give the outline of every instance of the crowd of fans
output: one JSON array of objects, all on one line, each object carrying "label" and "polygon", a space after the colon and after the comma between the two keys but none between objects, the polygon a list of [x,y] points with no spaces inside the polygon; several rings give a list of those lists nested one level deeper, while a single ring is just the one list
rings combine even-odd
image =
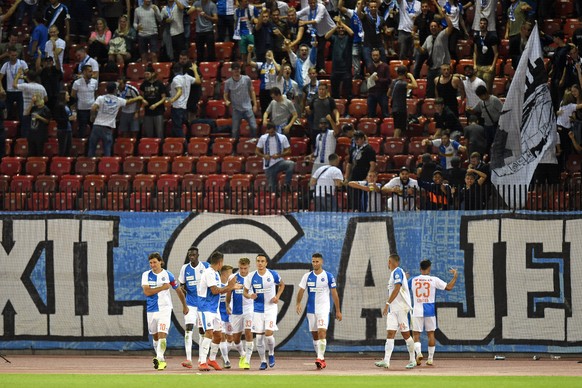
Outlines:
[{"label": "crowd of fans", "polygon": [[[190,129],[195,123],[210,126],[212,138],[230,137],[234,143],[257,144],[256,153],[263,161],[270,191],[280,190],[276,172],[286,172],[285,188],[290,187],[297,163],[313,163],[309,185],[322,211],[338,204],[324,199],[334,193],[336,187],[347,186],[350,208],[369,211],[375,192],[391,196],[387,208],[417,208],[418,195],[407,190],[427,190],[422,208],[484,208],[495,195],[491,189],[487,157],[495,136],[506,90],[536,21],[545,53],[552,101],[557,119],[557,146],[545,154],[532,183],[564,184],[564,177],[579,179],[582,132],[582,62],[577,51],[582,44],[581,1],[459,0],[333,0],[269,1],[252,3],[247,0],[17,0],[0,2],[0,108],[2,112],[0,140],[10,146],[0,148],[0,156],[9,156],[17,139],[27,139],[27,156],[110,156],[118,138],[182,138],[186,149],[194,134]],[[291,150],[301,137],[308,145],[299,155]],[[392,153],[390,147],[402,143],[403,147]],[[405,159],[393,157],[398,154],[411,156]]]}]

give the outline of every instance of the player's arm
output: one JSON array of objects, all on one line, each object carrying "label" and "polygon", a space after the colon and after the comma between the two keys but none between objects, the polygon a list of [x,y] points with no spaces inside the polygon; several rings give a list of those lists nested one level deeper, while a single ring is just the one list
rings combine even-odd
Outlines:
[{"label": "player's arm", "polygon": [[160,292],[171,288],[171,287],[169,283],[165,283],[160,287],[152,288],[148,285],[142,285],[142,287],[143,291],[146,296],[152,296]]},{"label": "player's arm", "polygon": [[243,296],[248,299],[253,299],[253,300],[257,298],[257,295],[254,293],[250,293],[248,288],[244,287],[243,292]]},{"label": "player's arm", "polygon": [[280,282],[278,286],[278,291],[276,295],[271,300],[271,302],[277,304],[284,290],[285,286],[284,282],[281,279]]},{"label": "player's arm", "polygon": [[182,287],[178,286],[175,289],[176,292],[179,298],[183,308],[183,313],[184,315],[188,314],[189,310],[189,308],[187,307],[185,295],[183,290]]},{"label": "player's arm", "polygon": [[342,320],[342,314],[340,308],[339,298],[338,293],[336,288],[332,288],[331,291],[332,299],[334,303],[335,309],[336,314],[335,315],[337,320],[340,321]]},{"label": "player's arm", "polygon": [[302,306],[301,303],[305,290],[304,288],[299,287],[299,288],[296,300],[296,310],[297,314],[301,314],[302,310]]},{"label": "player's arm", "polygon": [[445,289],[445,290],[449,291],[452,290],[457,280],[458,276],[458,272],[456,269],[452,268],[448,271],[453,274],[453,277],[446,286]]},{"label": "player's arm", "polygon": [[388,312],[389,306],[394,300],[398,295],[402,286],[400,283],[396,283],[398,284],[395,284],[394,288],[387,301],[383,311],[383,315],[386,316]]},{"label": "player's arm", "polygon": [[224,287],[211,286],[210,289],[212,293],[212,294],[216,295],[217,294],[224,294],[230,291],[237,289],[241,289],[242,285],[236,282],[236,277],[233,277],[233,278],[229,280],[226,286]]}]

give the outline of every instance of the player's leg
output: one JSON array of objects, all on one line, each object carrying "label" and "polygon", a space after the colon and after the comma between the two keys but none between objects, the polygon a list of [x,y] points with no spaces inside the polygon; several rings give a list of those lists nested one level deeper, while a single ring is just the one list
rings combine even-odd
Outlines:
[{"label": "player's leg", "polygon": [[254,349],[254,335],[252,332],[252,314],[247,315],[249,316],[245,316],[244,321],[245,345],[245,362],[244,369],[250,369],[250,362],[252,353]]},{"label": "player's leg", "polygon": [[210,370],[207,361],[208,355],[210,351],[213,335],[214,328],[213,323],[214,314],[206,312],[200,312],[199,310],[198,314],[204,331],[204,336],[200,346],[199,353],[199,370],[203,370],[205,371]]},{"label": "player's leg", "polygon": [[220,345],[219,346],[221,354],[221,356],[223,360],[223,364],[226,369],[230,369],[231,366],[228,354],[228,349],[229,349],[227,337],[233,338],[232,337],[232,336],[226,334],[231,332],[229,331],[230,325],[230,324],[231,323],[222,321],[221,323],[223,328]]},{"label": "player's leg", "polygon": [[427,365],[433,365],[433,359],[436,347],[435,337],[434,333],[436,329],[436,317],[426,317],[425,320],[425,328],[427,332],[428,338],[428,354]]},{"label": "player's leg", "polygon": [[424,358],[421,349],[420,335],[423,330],[424,324],[424,317],[412,317],[411,321],[412,323],[414,346],[416,357],[416,361],[417,365],[420,365],[423,358]]},{"label": "player's leg", "polygon": [[[149,332],[152,336],[152,340],[154,352],[154,354],[157,350],[158,344],[157,321],[157,314],[148,312],[147,314],[148,330]],[[158,366],[158,362],[156,357],[154,356],[152,362],[155,370]]]},{"label": "player's leg", "polygon": [[265,352],[265,344],[264,340],[265,328],[265,319],[263,313],[254,313],[252,323],[252,331],[256,337],[256,346],[261,362],[260,369],[264,371],[267,367]]},{"label": "player's leg", "polygon": [[277,315],[276,317],[276,312],[265,314],[265,345],[268,351],[269,355],[269,367],[273,368],[275,365],[275,342],[274,331],[278,330],[276,323]]},{"label": "player's leg", "polygon": [[414,341],[410,334],[409,321],[408,312],[404,311],[397,311],[396,314],[398,318],[398,326],[402,336],[404,338],[409,355],[409,362],[406,366],[407,369],[415,368],[416,364],[414,346]]},{"label": "player's leg", "polygon": [[316,314],[316,322],[318,338],[317,357],[320,361],[320,368],[326,368],[325,358],[326,344],[327,346],[326,335],[329,322],[329,312],[326,314]]},{"label": "player's leg", "polygon": [[184,315],[186,329],[185,331],[184,342],[186,357],[186,361],[182,362],[182,366],[188,368],[192,368],[192,352],[193,334],[193,330],[196,325],[197,328],[198,317],[197,308],[192,306],[188,306],[189,310],[188,314]]},{"label": "player's leg", "polygon": [[386,368],[390,368],[390,362],[392,353],[394,349],[395,335],[398,328],[397,318],[393,312],[389,312],[387,316],[387,339],[385,345],[385,354],[383,360],[375,363],[376,366]]},{"label": "player's leg", "polygon": [[314,349],[317,357],[318,348],[319,334],[318,336],[317,324],[315,316],[315,314],[311,313],[307,313],[308,325],[310,333],[311,331],[312,337],[312,341]]},{"label": "player's leg", "polygon": [[222,369],[215,360],[219,350],[222,337],[222,327],[220,319],[218,314],[213,314],[213,324],[214,328],[210,348],[210,353],[208,359],[208,365],[212,367],[216,370],[222,370]]},{"label": "player's leg", "polygon": [[171,310],[158,312],[158,325],[157,332],[158,342],[156,352],[156,358],[158,361],[158,370],[164,370],[166,367],[165,356],[166,344],[167,346],[166,339],[170,328],[171,318]]}]

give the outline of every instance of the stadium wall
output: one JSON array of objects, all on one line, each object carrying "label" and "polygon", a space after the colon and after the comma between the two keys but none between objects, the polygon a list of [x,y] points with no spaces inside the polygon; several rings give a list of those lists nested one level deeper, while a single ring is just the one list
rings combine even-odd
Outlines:
[{"label": "stadium wall", "polygon": [[[235,266],[240,256],[254,258],[257,252],[265,252],[271,259],[270,267],[278,271],[286,285],[280,308],[277,341],[280,351],[313,351],[306,318],[295,313],[295,299],[301,277],[310,267],[312,253],[321,251],[325,260],[325,268],[336,275],[344,320],[331,323],[328,334],[328,351],[383,351],[385,339],[385,319],[380,315],[387,296],[388,252],[397,252],[402,258],[402,267],[412,275],[418,274],[418,262],[426,257],[433,261],[432,274],[448,281],[450,266],[459,269],[459,281],[451,292],[438,293],[439,352],[547,352],[580,353],[582,349],[582,283],[575,280],[582,278],[582,213],[557,214],[493,212],[403,212],[386,214],[296,213],[285,216],[242,216],[206,213],[121,213],[117,212],[35,213],[2,214],[2,248],[0,252],[0,349],[146,350],[151,348],[146,326],[145,302],[140,284],[142,272],[149,269],[147,255],[153,251],[161,251],[169,270],[177,276],[189,246],[196,243],[204,260],[216,249],[225,253],[225,263]],[[177,308],[168,344],[172,348],[183,347],[183,326],[181,309]],[[174,292],[174,306],[180,306]]]}]

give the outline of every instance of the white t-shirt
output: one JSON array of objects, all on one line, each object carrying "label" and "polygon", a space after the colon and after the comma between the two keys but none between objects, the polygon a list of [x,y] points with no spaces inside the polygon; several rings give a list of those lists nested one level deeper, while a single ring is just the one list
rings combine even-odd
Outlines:
[{"label": "white t-shirt", "polygon": [[[265,134],[260,137],[257,143],[257,147],[263,149],[263,154],[273,155],[277,154],[282,155],[284,150],[291,147],[287,138],[287,137],[281,134],[275,133],[275,136],[269,136],[269,134]],[[282,157],[268,160],[263,159],[263,168],[266,169],[271,167],[283,159]]]},{"label": "white t-shirt", "polygon": [[94,125],[107,126],[105,127],[116,128],[116,119],[118,112],[120,108],[126,105],[126,100],[122,98],[109,94],[107,95],[100,96],[96,99],[95,104],[99,106],[99,109],[95,120]]},{"label": "white t-shirt", "polygon": [[196,82],[195,78],[187,74],[175,76],[172,82],[171,87],[171,95],[175,96],[178,88],[182,88],[182,94],[172,105],[173,108],[182,109],[187,109],[187,103],[190,93],[191,85]]},{"label": "white t-shirt", "polygon": [[315,196],[322,197],[328,195],[334,195],[336,189],[335,180],[343,181],[343,175],[341,171],[338,167],[326,165],[318,168],[313,176],[313,178],[317,179],[315,189]]},{"label": "white t-shirt", "polygon": [[314,162],[315,163],[327,164],[329,161],[329,156],[333,153],[335,153],[337,142],[335,135],[333,130],[328,129],[326,133],[320,133],[316,136]]},{"label": "white t-shirt", "polygon": [[412,307],[409,289],[407,280],[404,272],[401,267],[397,267],[391,272],[388,285],[388,297],[391,295],[394,289],[397,284],[401,284],[401,288],[400,291],[390,305],[390,312],[399,311],[409,311]]},{"label": "white t-shirt", "polygon": [[[13,87],[14,78],[15,78],[20,68],[24,72],[28,71],[28,66],[26,62],[22,60],[17,59],[15,64],[11,64],[10,61],[5,62],[1,68],[0,73],[4,75],[6,79],[6,84],[7,86],[6,91],[14,92],[18,92],[19,90]],[[18,84],[24,83],[24,79],[20,78]]]},{"label": "white t-shirt", "polygon": [[77,92],[77,110],[90,110],[92,105],[95,101],[95,94],[98,89],[98,81],[92,78],[88,82],[83,78],[78,78],[73,84],[72,89]]},{"label": "white t-shirt", "polygon": [[468,77],[463,80],[464,87],[466,94],[466,108],[473,108],[481,101],[475,92],[478,86],[486,86],[485,82],[481,78],[476,77],[474,81],[471,81]]},{"label": "white t-shirt", "polygon": [[407,188],[415,188],[417,191],[419,187],[416,179],[409,178],[407,184],[403,184],[400,177],[394,177],[383,187],[388,188],[402,187],[403,191],[403,195],[401,196],[394,193],[389,194],[388,202],[388,210],[415,210],[416,206],[415,199],[415,195],[409,195],[407,192]]},{"label": "white t-shirt", "polygon": [[413,278],[410,283],[411,287],[412,299],[414,303],[413,312],[412,316],[417,317],[434,317],[436,312],[435,303],[436,290],[444,290],[448,284],[439,278],[428,275],[420,275]]},{"label": "white t-shirt", "polygon": [[560,106],[559,111],[560,112],[561,112],[557,117],[557,125],[566,128],[571,128],[572,124],[571,120],[571,116],[573,115],[576,110],[576,108],[577,104],[573,103],[568,104]]},{"label": "white t-shirt", "polygon": [[421,3],[417,0],[413,0],[412,4],[407,2],[406,0],[400,0],[399,3],[400,10],[399,15],[399,23],[398,30],[409,32],[413,32],[414,20],[421,12]]},{"label": "white t-shirt", "polygon": [[35,94],[39,95],[44,99],[47,95],[46,89],[40,84],[32,82],[33,83],[25,83],[17,85],[18,89],[23,92],[23,111],[25,115],[29,115],[32,105],[32,98]]},{"label": "white t-shirt", "polygon": [[83,66],[88,65],[92,66],[92,71],[95,72],[99,72],[99,65],[97,61],[89,56],[90,55],[86,55],[86,57],[78,64],[77,68],[77,72],[81,74]]},{"label": "white t-shirt", "polygon": [[[63,39],[59,38],[56,41],[56,48],[58,49],[62,49],[62,50],[58,56],[59,60],[59,62],[61,65],[61,70],[64,58],[64,54],[66,46],[66,42]],[[53,46],[52,42],[50,39],[46,42],[45,47],[45,53],[46,57],[53,57],[54,60]],[[95,71],[99,71],[94,68],[91,70]]]}]

